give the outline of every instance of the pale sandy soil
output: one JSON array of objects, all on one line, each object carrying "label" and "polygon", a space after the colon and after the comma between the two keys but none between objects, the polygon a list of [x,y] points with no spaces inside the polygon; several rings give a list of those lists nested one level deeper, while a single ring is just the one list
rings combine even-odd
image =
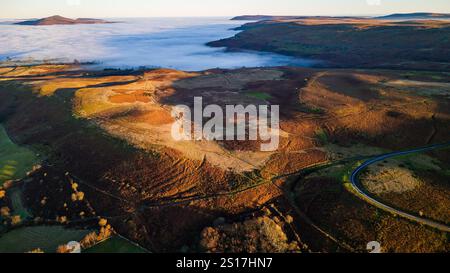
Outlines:
[{"label": "pale sandy soil", "polygon": [[[388,193],[401,193],[410,192],[418,188],[423,185],[423,181],[411,170],[406,167],[402,159],[390,159],[390,160],[369,166],[366,173],[361,178],[363,186],[370,192],[378,195]],[[441,169],[438,164],[438,161],[426,155],[415,155],[411,157],[408,157],[408,161],[413,165],[423,169],[424,168],[436,171],[440,171]]]},{"label": "pale sandy soil", "polygon": [[410,170],[396,166],[371,166],[369,169],[369,173],[362,177],[361,181],[364,187],[370,192],[375,194],[394,193],[402,193],[406,192],[411,191],[417,188],[421,185],[422,181],[414,177],[413,173]]}]

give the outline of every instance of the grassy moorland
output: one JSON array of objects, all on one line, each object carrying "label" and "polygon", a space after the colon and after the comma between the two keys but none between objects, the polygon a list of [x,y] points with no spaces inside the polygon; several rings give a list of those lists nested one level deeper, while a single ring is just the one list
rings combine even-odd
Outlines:
[{"label": "grassy moorland", "polygon": [[239,29],[244,30],[233,37],[209,43],[209,46],[226,47],[230,50],[257,50],[274,52],[298,57],[309,58],[324,61],[319,65],[336,67],[397,68],[406,68],[443,70],[450,71],[450,21],[435,21],[431,20],[398,22],[383,20],[371,19],[319,17],[315,18],[302,17],[300,18],[275,19],[246,24]]},{"label": "grassy moorland", "polygon": [[[349,173],[355,162],[332,164],[340,160],[448,141],[449,92],[447,72],[407,70],[318,69],[286,67],[219,70],[191,73],[165,69],[159,69],[110,75],[107,71],[88,71],[76,66],[40,65],[27,67],[6,68],[0,82],[0,115],[8,133],[18,145],[30,145],[48,158],[42,167],[29,175],[21,188],[23,203],[15,187],[8,189],[0,205],[12,209],[12,213],[27,212],[34,217],[70,226],[75,223],[86,229],[96,228],[99,217],[105,218],[117,233],[154,252],[191,251],[271,251],[265,240],[272,238],[274,244],[287,251],[366,251],[367,242],[377,238],[390,252],[436,252],[449,250],[446,235],[377,210],[352,194],[346,185]],[[272,153],[260,152],[258,141],[221,142],[217,141],[175,142],[170,135],[172,105],[193,103],[193,96],[203,96],[205,104],[280,104],[280,146]],[[98,245],[99,251],[131,251],[115,239]],[[446,171],[450,162],[448,151],[439,151],[429,156]],[[426,217],[449,219],[444,206],[432,209],[431,205],[422,211]],[[394,192],[388,196],[381,196],[402,208],[417,210]],[[430,183],[425,197],[434,202],[441,198],[436,192],[447,185]],[[420,205],[427,201],[418,194],[420,187],[404,188]],[[323,172],[310,169],[325,163],[334,167]],[[12,231],[1,235],[0,240],[6,238],[19,227],[13,227]],[[409,241],[408,245],[398,243],[401,237]],[[311,175],[303,176],[306,169]]]}]

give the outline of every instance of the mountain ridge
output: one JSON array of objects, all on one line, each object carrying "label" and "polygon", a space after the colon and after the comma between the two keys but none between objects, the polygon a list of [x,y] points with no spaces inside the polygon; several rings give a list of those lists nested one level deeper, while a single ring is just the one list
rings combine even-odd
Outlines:
[{"label": "mountain ridge", "polygon": [[423,20],[426,19],[430,20],[449,19],[450,21],[450,13],[441,13],[419,12],[413,13],[395,13],[382,16],[371,17],[351,16],[289,16],[267,15],[242,15],[234,17],[230,20],[266,21],[271,20],[289,20],[315,18],[361,18],[370,19],[393,20],[404,20],[419,19]]}]

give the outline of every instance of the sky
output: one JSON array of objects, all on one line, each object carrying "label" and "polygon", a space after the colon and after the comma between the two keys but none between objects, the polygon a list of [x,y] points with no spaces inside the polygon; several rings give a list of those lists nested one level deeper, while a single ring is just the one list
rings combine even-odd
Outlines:
[{"label": "sky", "polygon": [[116,17],[173,17],[218,16],[233,16],[247,14],[292,15],[378,15],[405,12],[431,12],[450,13],[450,0],[0,0],[0,18],[38,18],[56,15],[68,17],[95,17],[99,18]]}]

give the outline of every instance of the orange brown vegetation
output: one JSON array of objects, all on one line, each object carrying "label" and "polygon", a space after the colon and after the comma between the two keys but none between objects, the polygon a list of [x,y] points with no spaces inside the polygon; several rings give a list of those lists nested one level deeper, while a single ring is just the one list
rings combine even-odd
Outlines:
[{"label": "orange brown vegetation", "polygon": [[[30,174],[30,182],[24,185],[25,202],[37,217],[48,219],[64,216],[68,222],[81,220],[98,227],[99,217],[105,220],[99,233],[86,238],[84,245],[90,245],[111,234],[111,225],[118,232],[154,251],[178,251],[184,246],[198,245],[198,235],[216,219],[225,215],[234,219],[238,226],[231,228],[235,238],[247,233],[254,235],[240,250],[255,251],[292,250],[280,232],[271,238],[283,243],[281,248],[263,244],[250,226],[272,229],[275,225],[268,219],[249,219],[249,225],[238,220],[239,216],[290,196],[290,189],[284,187],[290,174],[329,160],[332,152],[328,144],[352,145],[356,143],[385,148],[404,148],[442,141],[450,134],[448,102],[442,95],[424,95],[419,92],[405,92],[405,86],[393,86],[391,80],[402,79],[398,72],[351,70],[318,70],[299,68],[263,68],[228,70],[216,70],[194,73],[160,69],[120,76],[108,75],[62,68],[58,75],[44,73],[54,67],[35,67],[21,76],[4,74],[0,88],[0,114],[10,135],[19,143],[35,147],[48,156],[49,164]],[[280,116],[281,136],[279,149],[270,153],[261,152],[255,142],[225,143],[210,141],[174,142],[170,136],[171,106],[181,103],[191,105],[194,96],[203,96],[205,104],[278,104],[282,106]],[[339,181],[317,178],[298,189],[297,204],[316,224],[362,252],[367,242],[384,233],[385,229],[378,229],[375,209],[354,197],[341,186]],[[421,237],[434,239],[425,228],[393,218],[400,223],[398,229],[408,230],[412,225]],[[238,245],[220,238],[216,250],[238,250]],[[293,215],[290,222],[306,235],[309,227],[302,227],[301,216]],[[314,246],[314,240],[329,241],[313,230],[309,243]],[[217,233],[209,229],[212,240],[227,233],[217,227]],[[268,95],[266,100],[247,95],[251,92],[261,92]],[[405,250],[388,239],[384,243],[393,245],[393,251]],[[318,250],[337,250],[324,243]],[[439,240],[434,251],[444,250]],[[293,210],[288,203],[281,210]],[[26,86],[17,79],[26,79]]]},{"label": "orange brown vegetation", "polygon": [[234,253],[278,253],[299,252],[300,248],[297,242],[290,242],[282,227],[273,220],[265,215],[261,217],[248,220],[241,223],[224,224],[217,227],[208,227],[203,230],[201,234],[202,238],[200,244],[204,251],[223,253],[229,252]]},{"label": "orange brown vegetation", "polygon": [[444,233],[438,232],[431,229],[385,213],[365,203],[345,190],[338,181],[323,177],[319,178],[306,179],[297,185],[297,201],[302,210],[317,224],[338,239],[350,245],[357,251],[364,251],[368,241],[380,241],[383,252],[443,252],[448,251],[448,244]]}]

